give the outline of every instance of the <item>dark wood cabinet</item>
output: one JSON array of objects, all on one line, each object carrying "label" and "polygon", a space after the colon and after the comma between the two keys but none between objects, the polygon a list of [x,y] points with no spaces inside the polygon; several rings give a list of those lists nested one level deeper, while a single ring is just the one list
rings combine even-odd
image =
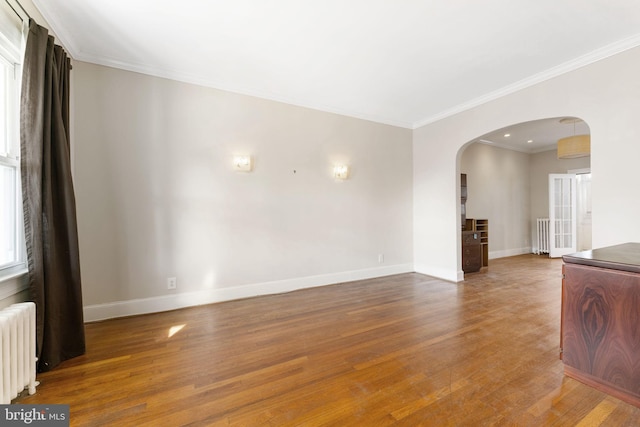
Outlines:
[{"label": "dark wood cabinet", "polygon": [[470,219],[466,218],[466,203],[468,194],[467,189],[467,174],[460,174],[461,198],[461,217],[462,239],[462,269],[464,273],[469,273],[476,272],[488,265],[488,220],[484,219]]},{"label": "dark wood cabinet", "polygon": [[465,224],[465,231],[462,232],[462,268],[465,273],[469,273],[478,271],[483,267],[488,266],[488,219],[466,219]]},{"label": "dark wood cabinet", "polygon": [[561,337],[561,353],[566,375],[632,404],[640,407],[640,244],[629,243],[621,245],[564,256],[562,294]]},{"label": "dark wood cabinet", "polygon": [[482,251],[480,235],[477,231],[462,231],[462,268],[465,273],[470,273],[479,271],[482,266]]}]

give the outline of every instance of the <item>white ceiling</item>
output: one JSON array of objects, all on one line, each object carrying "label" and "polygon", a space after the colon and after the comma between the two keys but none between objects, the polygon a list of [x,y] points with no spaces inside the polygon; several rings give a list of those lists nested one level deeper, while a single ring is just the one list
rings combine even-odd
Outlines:
[{"label": "white ceiling", "polygon": [[74,59],[188,82],[409,128],[420,126],[640,44],[640,1],[632,0],[283,0],[32,0]]},{"label": "white ceiling", "polygon": [[536,153],[556,149],[558,140],[569,136],[590,134],[590,130],[588,124],[578,118],[562,117],[553,118],[531,121],[517,124],[501,129],[496,130],[475,139],[474,142],[483,143],[499,147],[527,153]]}]

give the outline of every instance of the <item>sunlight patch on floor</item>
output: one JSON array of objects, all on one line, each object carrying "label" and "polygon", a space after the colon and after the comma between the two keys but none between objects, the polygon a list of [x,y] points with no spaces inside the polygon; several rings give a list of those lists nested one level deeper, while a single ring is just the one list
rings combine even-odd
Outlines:
[{"label": "sunlight patch on floor", "polygon": [[168,334],[168,338],[170,338],[172,337],[186,326],[186,324],[184,324],[180,325],[172,326],[169,330]]}]

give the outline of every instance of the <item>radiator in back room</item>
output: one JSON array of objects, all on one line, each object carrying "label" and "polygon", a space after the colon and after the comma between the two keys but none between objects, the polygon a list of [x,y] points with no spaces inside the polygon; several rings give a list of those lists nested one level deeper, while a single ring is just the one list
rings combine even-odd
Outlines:
[{"label": "radiator in back room", "polygon": [[549,218],[537,218],[537,247],[534,253],[539,254],[547,253],[548,254],[550,250],[549,243],[550,236],[549,235]]}]

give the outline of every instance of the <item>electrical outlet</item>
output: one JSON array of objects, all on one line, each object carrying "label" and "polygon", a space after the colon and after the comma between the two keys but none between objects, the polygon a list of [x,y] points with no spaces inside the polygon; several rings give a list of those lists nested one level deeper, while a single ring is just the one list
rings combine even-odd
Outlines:
[{"label": "electrical outlet", "polygon": [[378,257],[378,262],[380,263],[384,263],[384,254],[379,254]]},{"label": "electrical outlet", "polygon": [[167,289],[171,290],[172,289],[176,289],[177,287],[177,279],[174,277],[170,277],[168,278],[167,279]]}]

